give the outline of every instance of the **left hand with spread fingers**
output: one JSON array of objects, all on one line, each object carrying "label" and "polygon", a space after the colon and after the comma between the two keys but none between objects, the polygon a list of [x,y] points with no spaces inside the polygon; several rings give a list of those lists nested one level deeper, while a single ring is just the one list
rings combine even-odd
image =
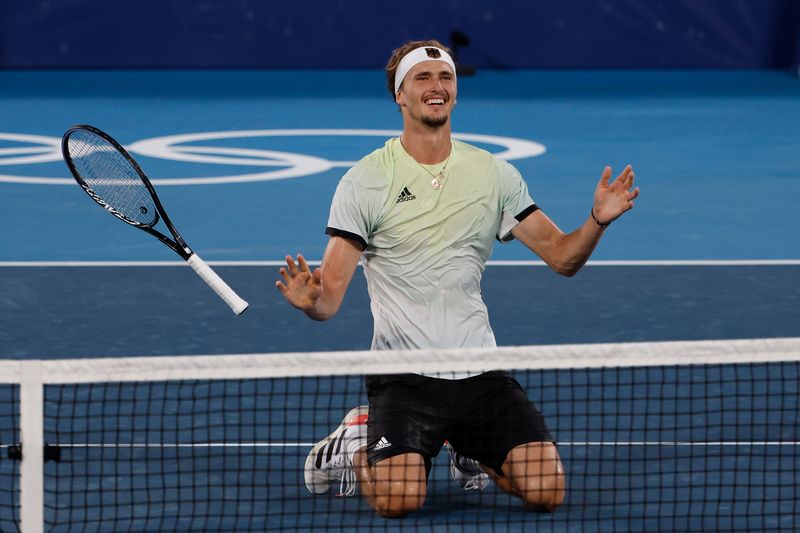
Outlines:
[{"label": "left hand with spread fingers", "polygon": [[639,187],[633,187],[634,181],[634,174],[631,165],[627,165],[618,177],[609,183],[612,173],[611,166],[606,166],[602,174],[594,195],[594,202],[592,210],[595,219],[604,226],[611,223],[627,211],[633,208],[633,200],[639,196]]}]

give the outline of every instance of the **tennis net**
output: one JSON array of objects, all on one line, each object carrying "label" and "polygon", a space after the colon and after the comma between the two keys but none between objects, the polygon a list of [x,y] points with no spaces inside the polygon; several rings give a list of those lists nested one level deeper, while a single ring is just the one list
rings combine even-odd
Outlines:
[{"label": "tennis net", "polygon": [[[5,452],[0,467],[0,530],[36,531],[233,531],[357,529],[438,531],[449,525],[460,530],[615,531],[791,531],[800,523],[800,338],[550,346],[426,352],[347,352],[1,362],[0,385],[0,434]],[[556,440],[566,474],[565,503],[552,514],[532,513],[492,483],[482,491],[466,492],[451,480],[447,452],[433,459],[426,502],[420,510],[402,519],[378,517],[360,497],[335,497],[338,487],[327,494],[311,495],[304,485],[303,467],[311,446],[331,432],[352,407],[367,404],[363,375],[415,372],[448,374],[507,368],[542,412]]]}]

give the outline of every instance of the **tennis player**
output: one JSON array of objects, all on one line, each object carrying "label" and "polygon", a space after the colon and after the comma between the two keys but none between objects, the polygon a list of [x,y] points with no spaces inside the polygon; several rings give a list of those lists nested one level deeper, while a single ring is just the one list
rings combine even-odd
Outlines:
[{"label": "tennis player", "polygon": [[[276,286],[289,302],[315,320],[327,320],[337,312],[359,261],[363,258],[374,321],[373,350],[493,347],[495,340],[480,292],[480,279],[496,238],[504,243],[516,238],[541,258],[556,272],[571,277],[584,265],[609,224],[631,208],[639,193],[630,165],[612,181],[610,166],[603,170],[585,223],[570,234],[563,233],[531,199],[526,184],[513,166],[483,150],[452,139],[450,118],[457,98],[456,69],[447,48],[437,41],[414,41],[395,49],[386,67],[388,87],[402,114],[404,132],[358,162],[341,180],[334,195],[326,232],[330,237],[320,267],[312,272],[303,256],[287,257]],[[305,465],[305,484],[312,493],[324,493],[338,480],[342,495],[353,495],[358,487],[368,503],[382,516],[398,517],[419,509],[425,500],[427,475],[445,440],[451,457],[451,474],[467,489],[483,489],[489,477],[503,489],[521,498],[529,508],[550,512],[562,503],[565,492],[565,475],[554,440],[537,408],[530,402],[518,383],[504,370],[470,376],[427,376],[415,374],[367,377],[368,405],[350,410],[338,428],[312,448]]]}]

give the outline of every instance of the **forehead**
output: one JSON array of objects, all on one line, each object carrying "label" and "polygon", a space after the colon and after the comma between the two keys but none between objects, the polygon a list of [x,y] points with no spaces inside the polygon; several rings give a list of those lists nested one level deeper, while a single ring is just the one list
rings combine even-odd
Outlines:
[{"label": "forehead", "polygon": [[407,77],[411,77],[423,72],[439,73],[444,72],[454,74],[452,68],[445,61],[432,60],[424,61],[417,64],[408,72]]}]

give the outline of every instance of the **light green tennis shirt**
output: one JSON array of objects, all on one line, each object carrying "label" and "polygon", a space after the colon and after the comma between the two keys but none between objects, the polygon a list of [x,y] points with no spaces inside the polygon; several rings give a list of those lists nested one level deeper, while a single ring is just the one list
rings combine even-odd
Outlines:
[{"label": "light green tennis shirt", "polygon": [[343,176],[335,191],[326,232],[330,235],[346,237],[360,243],[364,251],[362,259],[369,292],[374,323],[373,350],[478,347],[496,346],[485,305],[481,297],[480,280],[496,238],[502,242],[511,240],[510,230],[525,217],[537,209],[519,172],[508,163],[479,148],[454,140],[449,158],[439,165],[421,165],[407,153],[398,138],[393,138],[360,161]]}]

